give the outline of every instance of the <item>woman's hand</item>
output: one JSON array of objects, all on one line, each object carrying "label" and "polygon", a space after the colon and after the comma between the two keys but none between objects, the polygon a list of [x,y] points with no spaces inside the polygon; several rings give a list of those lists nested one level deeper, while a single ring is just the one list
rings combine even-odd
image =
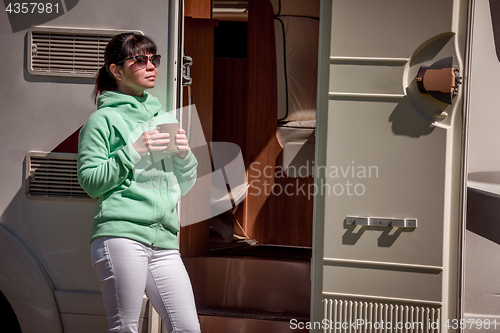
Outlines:
[{"label": "woman's hand", "polygon": [[155,129],[144,132],[132,146],[136,150],[138,154],[142,157],[151,151],[162,151],[167,149],[167,145],[170,141],[168,133],[161,133],[156,129]]},{"label": "woman's hand", "polygon": [[181,127],[178,131],[178,133],[175,137],[175,141],[178,149],[177,154],[179,157],[184,158],[188,155],[189,151],[188,140],[184,130]]}]

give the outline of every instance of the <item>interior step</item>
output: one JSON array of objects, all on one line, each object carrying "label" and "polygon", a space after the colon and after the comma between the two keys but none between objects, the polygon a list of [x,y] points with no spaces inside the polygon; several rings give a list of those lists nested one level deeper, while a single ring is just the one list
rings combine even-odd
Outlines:
[{"label": "interior step", "polygon": [[198,313],[202,332],[207,333],[232,333],[236,332],[241,333],[280,333],[303,332],[308,332],[306,324],[309,320],[309,315],[278,312],[268,312],[244,310],[221,308],[208,307],[204,308],[198,308]]},{"label": "interior step", "polygon": [[243,320],[250,325],[264,325],[260,321],[266,322],[271,325],[290,328],[290,319],[296,319],[302,321],[307,321],[310,313],[310,297],[311,293],[310,272],[310,261],[306,256],[300,259],[262,257],[256,256],[250,256],[246,253],[241,255],[214,255],[203,257],[184,258],[184,262],[192,283],[196,302],[201,317],[212,317],[204,320],[208,322]]},{"label": "interior step", "polygon": [[306,332],[310,331],[306,329],[298,329],[299,325],[284,321],[277,321],[257,319],[247,318],[228,317],[208,316],[200,315],[199,318],[202,332],[205,333],[278,333]]},{"label": "interior step", "polygon": [[312,257],[312,248],[307,247],[284,246],[263,244],[251,245],[251,246],[244,242],[235,242],[230,244],[218,243],[211,243],[210,254],[220,256],[241,256],[258,257],[276,259],[284,259],[305,260],[310,261]]},{"label": "interior step", "polygon": [[299,322],[305,322],[309,320],[309,315],[292,313],[278,312],[271,312],[257,311],[237,309],[233,309],[210,307],[197,307],[198,315],[203,316],[228,317],[234,318],[251,319],[263,320],[272,321],[281,321],[285,322],[290,323],[290,321]]}]

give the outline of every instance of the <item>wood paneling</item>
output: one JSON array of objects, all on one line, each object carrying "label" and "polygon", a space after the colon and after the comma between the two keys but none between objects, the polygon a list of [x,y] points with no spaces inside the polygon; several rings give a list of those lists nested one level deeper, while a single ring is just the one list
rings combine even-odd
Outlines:
[{"label": "wood paneling", "polygon": [[254,229],[257,238],[261,243],[300,246],[312,246],[312,225],[313,209],[314,177],[300,178],[290,178],[285,176],[282,172],[282,152],[281,150],[276,159],[274,181],[274,190],[267,186],[268,196],[257,215]]},{"label": "wood paneling", "polygon": [[211,0],[184,0],[184,17],[199,18],[210,19],[212,14],[212,7]]},{"label": "wood paneling", "polygon": [[[230,142],[238,145],[242,151],[244,157],[246,134],[246,113],[247,67],[246,59],[228,58],[215,58],[214,91],[213,135],[213,142]],[[235,218],[242,224],[244,220],[243,207],[242,203],[238,208],[235,214]],[[235,233],[244,236],[239,227],[235,224]]]},{"label": "wood paneling", "polygon": [[[192,19],[186,18],[185,23],[184,40],[186,55],[193,57],[193,64],[191,67],[191,76],[193,81],[191,88],[192,104],[195,104],[205,137],[207,143],[212,142],[213,100],[214,58],[214,28],[217,24],[217,20],[205,19]],[[198,256],[206,255],[208,252],[209,238],[209,221],[208,220],[181,228],[180,237],[180,250],[183,257]],[[184,92],[183,101],[185,106],[190,104],[187,92],[187,88],[184,88]],[[192,205],[197,203],[192,202],[182,205],[182,210],[186,210],[193,209]]]},{"label": "wood paneling", "polygon": [[247,60],[248,86],[246,122],[246,129],[247,137],[244,154],[244,159],[246,164],[248,180],[251,185],[250,190],[244,203],[244,227],[250,237],[261,243],[267,243],[267,237],[262,233],[266,224],[271,222],[271,216],[258,216],[268,197],[264,195],[259,191],[262,185],[266,183],[270,186],[274,186],[274,177],[268,178],[262,172],[267,165],[273,167],[280,148],[275,136],[277,116],[277,90],[276,69],[276,56],[274,34],[273,11],[268,0],[251,0],[249,6]]},{"label": "wood paneling", "polygon": [[213,141],[231,142],[237,144],[241,150],[245,148],[246,129],[244,125],[246,121],[246,91],[247,87],[246,82],[247,78],[246,65],[246,59],[224,58],[215,58],[214,97],[213,128]]},{"label": "wood paneling", "polygon": [[[192,99],[191,104],[195,104],[198,112],[207,143],[212,141],[213,105],[214,56],[214,27],[217,26],[217,20],[206,19],[195,19],[185,18],[185,24],[184,39],[186,55],[192,57],[193,63],[190,69],[192,79],[191,94]],[[184,105],[189,105],[187,88],[185,88],[183,97]]]}]

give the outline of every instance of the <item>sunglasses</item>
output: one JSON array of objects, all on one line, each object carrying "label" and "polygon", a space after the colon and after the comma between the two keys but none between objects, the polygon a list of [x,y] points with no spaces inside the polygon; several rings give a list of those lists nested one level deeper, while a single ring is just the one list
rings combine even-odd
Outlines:
[{"label": "sunglasses", "polygon": [[154,66],[158,68],[160,64],[160,62],[161,56],[157,54],[149,56],[143,55],[138,55],[131,57],[125,59],[115,64],[118,64],[116,65],[123,63],[128,60],[133,59],[134,59],[136,63],[139,68],[143,68],[147,67],[148,60],[151,60],[151,62]]}]

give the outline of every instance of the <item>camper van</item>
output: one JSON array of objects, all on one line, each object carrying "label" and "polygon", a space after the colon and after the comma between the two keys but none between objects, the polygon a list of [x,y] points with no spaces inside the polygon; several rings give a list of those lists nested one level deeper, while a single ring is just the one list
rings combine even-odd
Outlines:
[{"label": "camper van", "polygon": [[[196,184],[177,206],[182,228],[178,236],[181,254],[191,280],[203,333],[360,332],[496,332],[500,330],[500,226],[500,115],[496,101],[500,71],[500,2],[496,0],[268,0],[71,1],[67,0],[32,4],[5,1],[0,21],[2,71],[0,118],[0,306],[3,332],[42,333],[82,333],[106,331],[106,318],[98,280],[90,261],[90,231],[96,202],[81,189],[76,174],[79,130],[96,108],[91,96],[96,72],[103,64],[104,47],[115,34],[133,30],[153,37],[163,58],[155,87],[151,92],[188,132],[192,149],[200,162]],[[139,332],[164,333],[166,329],[144,295]]]}]

